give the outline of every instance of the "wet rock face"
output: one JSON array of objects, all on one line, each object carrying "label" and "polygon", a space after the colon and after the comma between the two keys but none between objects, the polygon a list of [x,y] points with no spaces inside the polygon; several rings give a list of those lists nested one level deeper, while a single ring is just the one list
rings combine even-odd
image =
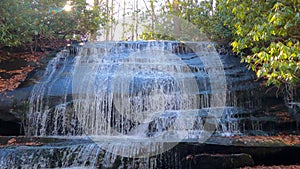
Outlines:
[{"label": "wet rock face", "polygon": [[31,87],[26,87],[24,88],[19,88],[13,91],[6,92],[5,94],[1,93],[0,94],[0,135],[19,135],[24,134],[24,130],[22,126],[22,123],[24,119],[24,116],[28,108],[27,98],[29,97]]}]

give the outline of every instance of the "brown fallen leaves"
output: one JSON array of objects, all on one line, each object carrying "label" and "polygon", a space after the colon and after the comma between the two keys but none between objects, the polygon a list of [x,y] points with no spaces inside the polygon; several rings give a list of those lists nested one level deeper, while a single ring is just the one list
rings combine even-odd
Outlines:
[{"label": "brown fallen leaves", "polygon": [[[1,69],[0,67],[0,73],[5,73],[11,77],[9,78],[4,78],[0,76],[0,93],[10,90],[14,90],[15,89],[25,80],[27,76],[35,67],[28,65],[27,65],[14,70],[9,70]],[[7,61],[17,59],[23,59],[25,63],[26,62],[33,62],[38,64],[38,59],[46,53],[38,53],[34,54],[26,53],[15,53],[8,56],[4,55],[0,55],[3,56],[1,61],[5,63]],[[1,53],[3,54],[4,52],[2,51]]]},{"label": "brown fallen leaves", "polygon": [[8,140],[7,144],[10,145],[15,144],[16,143],[16,139],[15,138],[11,138],[13,139]]},{"label": "brown fallen leaves", "polygon": [[300,145],[300,135],[280,135],[276,136],[241,136],[234,136],[233,138],[237,141],[242,142],[246,144],[257,143],[282,143],[289,146]]},{"label": "brown fallen leaves", "polygon": [[26,54],[20,55],[19,59],[20,58],[23,59],[28,62],[37,62],[41,55],[42,55],[46,54],[41,52],[40,53],[30,54]]},{"label": "brown fallen leaves", "polygon": [[13,90],[19,86],[26,78],[29,72],[31,72],[34,68],[29,65],[26,67],[21,67],[21,69],[16,70],[6,71],[2,69],[0,69],[0,72],[4,72],[12,76],[10,77],[12,78],[5,79],[1,77],[0,78],[0,93],[9,90]]},{"label": "brown fallen leaves", "polygon": [[32,141],[26,142],[17,142],[16,138],[12,138],[8,140],[6,145],[1,145],[0,144],[0,148],[2,146],[2,147],[6,146],[4,147],[11,146],[41,146],[44,144],[40,142],[30,142]]}]

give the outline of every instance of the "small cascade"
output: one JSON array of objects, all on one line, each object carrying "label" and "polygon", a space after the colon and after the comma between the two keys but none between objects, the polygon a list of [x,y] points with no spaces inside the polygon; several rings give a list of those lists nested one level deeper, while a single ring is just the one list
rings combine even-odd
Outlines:
[{"label": "small cascade", "polygon": [[[104,147],[100,144],[94,144],[91,140],[84,138],[79,138],[67,139],[63,138],[41,138],[47,140],[45,144],[37,147],[19,146],[14,146],[4,149],[0,148],[0,164],[1,168],[10,168],[14,169],[21,168],[89,168],[151,168],[164,168],[169,165],[169,167],[176,168],[180,165],[180,158],[183,158],[177,152],[173,150],[166,152],[162,151],[160,155],[146,158],[130,158],[118,156],[116,151],[120,151],[120,147],[116,146],[115,144],[111,144],[110,148]],[[136,150],[134,147],[124,147],[122,148],[131,151]],[[162,147],[154,147],[158,149]],[[174,153],[179,155],[174,156]]]},{"label": "small cascade", "polygon": [[24,146],[8,148],[4,150],[0,149],[1,156],[0,157],[0,164],[1,168],[44,168],[67,167],[85,167],[91,166],[95,167],[97,166],[101,166],[100,162],[101,156],[105,152],[96,144],[84,141],[88,143],[81,143],[79,144],[75,142],[62,142],[66,145],[62,145],[61,143],[50,143],[41,147],[28,147]]},{"label": "small cascade", "polygon": [[234,108],[227,108],[223,114],[221,119],[220,120],[220,125],[218,129],[217,128],[217,133],[219,133],[223,136],[229,136],[236,135],[240,135],[241,133],[239,125],[241,125],[238,123],[240,123],[238,118],[236,118],[236,114],[237,115],[240,113],[241,109],[236,108],[232,107]]},{"label": "small cascade", "polygon": [[5,149],[0,149],[0,164],[1,168],[10,168],[15,169],[20,168],[57,168],[55,167],[64,168],[108,168],[123,167],[125,168],[130,167],[157,168],[155,162],[150,158],[135,158],[131,159],[122,157],[121,158],[115,154],[113,149],[108,149],[111,151],[104,151],[104,148],[99,145],[87,140],[71,140],[67,141],[63,141],[63,143],[57,143],[53,142],[39,147],[12,147]]},{"label": "small cascade", "polygon": [[[64,135],[77,134],[78,132],[73,130],[74,128],[67,129],[68,127],[73,126],[72,124],[76,118],[74,113],[70,112],[68,107],[71,95],[72,86],[71,85],[72,81],[71,74],[73,67],[74,58],[70,57],[68,51],[63,50],[63,51],[58,53],[57,56],[50,61],[47,66],[44,74],[40,81],[34,87],[31,93],[29,100],[29,112],[27,113],[26,124],[28,124],[25,130],[26,135],[38,136],[55,135]],[[71,119],[73,120],[66,120]]]}]

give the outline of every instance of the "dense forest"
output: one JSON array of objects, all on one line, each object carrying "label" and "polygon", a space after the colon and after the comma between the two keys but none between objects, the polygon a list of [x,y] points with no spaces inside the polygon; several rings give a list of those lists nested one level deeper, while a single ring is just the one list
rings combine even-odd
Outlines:
[{"label": "dense forest", "polygon": [[[42,0],[2,0],[0,7],[1,18],[0,21],[0,47],[20,47],[33,52],[39,49],[43,50],[56,41],[84,36],[94,39],[98,36],[104,37],[104,40],[110,40],[113,29],[117,29],[112,23],[122,22],[123,27],[121,31],[123,32],[122,40],[157,39],[167,39],[178,40],[177,35],[183,33],[185,29],[179,23],[183,20],[197,27],[192,31],[198,31],[206,35],[209,40],[231,46],[232,50],[240,57],[242,61],[247,63],[250,68],[255,71],[258,77],[266,80],[267,85],[273,85],[291,90],[299,85],[300,71],[300,4],[299,0],[256,0],[249,1],[229,0],[209,0],[205,1],[195,0],[147,0],[121,1],[99,0],[94,1],[93,4],[78,0],[68,1],[54,0],[50,1]],[[173,34],[166,36],[156,32],[165,25],[164,20],[160,20],[164,16],[171,16],[172,30]],[[143,25],[143,33],[139,35],[138,30],[139,25]],[[133,22],[127,22],[125,17],[131,17]],[[131,38],[124,36],[126,32],[132,34]],[[68,5],[71,9],[67,9]]]}]

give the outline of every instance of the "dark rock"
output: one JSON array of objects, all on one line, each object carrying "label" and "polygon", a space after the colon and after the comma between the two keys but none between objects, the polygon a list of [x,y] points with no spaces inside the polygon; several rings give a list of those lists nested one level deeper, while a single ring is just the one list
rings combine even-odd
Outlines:
[{"label": "dark rock", "polygon": [[[22,128],[22,126],[20,122],[13,122],[12,120],[8,121],[4,121],[0,120],[0,135],[5,136],[16,136],[24,134]],[[17,121],[16,119],[15,121]]]},{"label": "dark rock", "polygon": [[30,93],[32,86],[31,87],[23,88],[19,88],[13,91],[6,92],[5,94],[1,94],[0,92],[0,120],[11,122],[16,122],[17,123],[22,121],[24,116],[24,114],[27,108],[27,100],[30,94]]},{"label": "dark rock", "polygon": [[0,68],[6,70],[14,70],[18,69],[22,67],[26,67],[28,64],[28,62],[22,59],[14,59],[14,60],[2,62],[0,62]]},{"label": "dark rock", "polygon": [[212,169],[220,169],[220,168],[224,169],[228,169],[241,167],[246,166],[253,166],[254,162],[251,156],[252,155],[242,153],[240,154],[200,154],[193,156],[187,156],[184,160],[183,164],[184,168],[199,169],[197,168]]}]

